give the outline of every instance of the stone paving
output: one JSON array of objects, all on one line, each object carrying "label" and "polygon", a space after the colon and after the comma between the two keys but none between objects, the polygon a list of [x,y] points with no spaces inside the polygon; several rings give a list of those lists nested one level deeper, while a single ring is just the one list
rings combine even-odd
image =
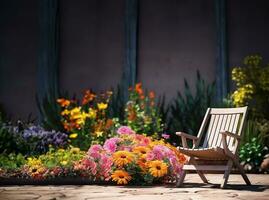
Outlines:
[{"label": "stone paving", "polygon": [[38,200],[56,200],[60,199],[67,200],[114,200],[118,199],[131,200],[137,200],[141,199],[146,200],[197,200],[212,199],[216,200],[223,199],[227,200],[232,199],[238,200],[239,199],[246,199],[251,200],[255,199],[264,200],[269,200],[269,175],[248,175],[253,185],[249,186],[244,185],[244,183],[240,175],[234,174],[230,176],[228,188],[226,189],[220,189],[218,184],[223,176],[219,174],[207,175],[207,177],[212,184],[206,185],[201,182],[196,174],[187,174],[184,186],[180,188],[176,188],[172,185],[157,186],[149,187],[119,186],[108,186],[86,185],[80,185],[40,186],[0,186],[0,200],[29,200],[33,199]]}]

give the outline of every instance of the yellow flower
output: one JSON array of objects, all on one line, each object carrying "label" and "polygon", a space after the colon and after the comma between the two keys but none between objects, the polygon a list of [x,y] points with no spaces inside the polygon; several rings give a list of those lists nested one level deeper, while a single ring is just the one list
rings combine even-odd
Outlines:
[{"label": "yellow flower", "polygon": [[111,177],[113,181],[117,182],[117,184],[126,184],[124,185],[129,184],[127,183],[131,180],[131,176],[128,174],[129,173],[123,170],[117,170],[113,173],[112,173]]},{"label": "yellow flower", "polygon": [[64,160],[65,161],[61,161],[62,166],[63,165],[67,165],[68,162]]},{"label": "yellow flower", "polygon": [[94,119],[96,118],[96,110],[95,110],[91,108],[89,108],[89,118]]},{"label": "yellow flower", "polygon": [[72,118],[75,119],[79,118],[79,117],[81,114],[81,107],[76,107],[74,108],[70,111],[70,113]]},{"label": "yellow flower", "polygon": [[95,131],[95,133],[97,137],[101,137],[103,135],[103,131]]},{"label": "yellow flower", "polygon": [[80,148],[71,148],[70,151],[72,154],[78,154],[80,152]]},{"label": "yellow flower", "polygon": [[115,152],[112,156],[113,156],[113,161],[117,166],[121,167],[130,163],[134,160],[134,157],[132,153],[127,151],[119,151]]},{"label": "yellow flower", "polygon": [[109,104],[102,103],[98,103],[97,105],[99,110],[103,110],[107,109],[108,105]]},{"label": "yellow flower", "polygon": [[167,174],[168,172],[168,168],[167,164],[162,161],[158,160],[156,160],[148,162],[149,171],[152,176],[157,177],[161,177]]},{"label": "yellow flower", "polygon": [[77,133],[73,133],[69,135],[69,138],[73,139],[77,138],[78,134]]},{"label": "yellow flower", "polygon": [[70,111],[66,109],[65,110],[61,112],[62,117],[63,116],[71,114],[70,113]]}]

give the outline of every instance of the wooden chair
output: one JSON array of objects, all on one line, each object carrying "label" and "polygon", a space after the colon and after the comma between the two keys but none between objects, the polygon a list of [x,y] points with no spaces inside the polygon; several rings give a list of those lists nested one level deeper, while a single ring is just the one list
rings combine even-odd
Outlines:
[{"label": "wooden chair", "polygon": [[[177,132],[176,134],[181,137],[183,147],[178,147],[179,151],[189,157],[187,163],[183,166],[183,171],[177,182],[178,187],[182,185],[187,171],[191,171],[196,170],[198,174],[204,183],[208,183],[203,171],[209,172],[210,171],[224,171],[224,175],[222,180],[221,187],[222,189],[226,186],[229,176],[231,170],[234,164],[238,169],[247,185],[252,185],[239,162],[238,152],[240,140],[246,117],[247,111],[247,107],[242,107],[240,108],[208,108],[199,131],[197,137],[181,132]],[[192,140],[193,144],[192,148],[188,148],[187,139]],[[225,164],[214,164],[220,160]],[[213,165],[209,165],[208,163],[213,161]]]}]

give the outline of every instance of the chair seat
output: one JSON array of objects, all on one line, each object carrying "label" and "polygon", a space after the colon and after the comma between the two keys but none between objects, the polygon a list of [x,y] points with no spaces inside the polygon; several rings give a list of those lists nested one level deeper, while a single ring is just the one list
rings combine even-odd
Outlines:
[{"label": "chair seat", "polygon": [[194,157],[195,158],[211,160],[226,160],[230,158],[225,154],[225,153],[223,148],[219,147],[200,148],[196,149],[192,149],[180,147],[178,147],[179,151],[184,154],[188,156]]}]

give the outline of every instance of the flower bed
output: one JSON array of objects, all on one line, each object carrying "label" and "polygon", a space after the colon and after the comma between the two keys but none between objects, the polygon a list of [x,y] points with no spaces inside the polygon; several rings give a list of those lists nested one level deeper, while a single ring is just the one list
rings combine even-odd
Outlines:
[{"label": "flower bed", "polygon": [[20,180],[25,184],[27,180],[31,183],[55,183],[59,180],[74,180],[79,183],[115,183],[121,185],[131,184],[132,185],[149,185],[155,183],[162,183],[175,181],[182,171],[182,167],[185,161],[184,155],[180,154],[176,148],[162,140],[156,140],[151,137],[135,133],[130,127],[123,126],[118,129],[116,136],[106,140],[103,146],[96,144],[91,146],[87,152],[74,147],[65,149],[60,149],[56,150],[52,149],[45,154],[35,157],[28,157],[24,164],[17,168],[9,169],[1,168],[0,175],[2,184],[14,180]]}]

